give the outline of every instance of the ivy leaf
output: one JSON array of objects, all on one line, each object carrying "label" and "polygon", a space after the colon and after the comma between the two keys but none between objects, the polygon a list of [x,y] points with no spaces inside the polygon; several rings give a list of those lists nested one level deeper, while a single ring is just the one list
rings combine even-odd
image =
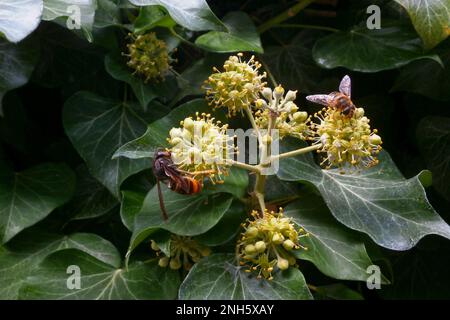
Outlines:
[{"label": "ivy leaf", "polygon": [[450,52],[447,47],[440,57],[444,65],[444,68],[433,60],[421,61],[417,61],[410,64],[401,69],[399,74],[394,83],[392,90],[397,91],[405,91],[420,94],[432,99],[444,101],[450,100]]},{"label": "ivy leaf", "polygon": [[125,62],[121,59],[112,55],[107,55],[105,58],[105,67],[107,71],[114,79],[128,83],[131,87],[136,97],[144,109],[146,109],[149,103],[156,98],[162,96],[169,96],[173,93],[175,84],[170,77],[161,83],[155,84],[147,84],[140,78],[132,74],[132,69],[128,68]]},{"label": "ivy leaf", "polygon": [[231,12],[226,15],[223,20],[225,25],[227,26],[228,32],[212,31],[202,35],[196,39],[195,44],[201,48],[208,51],[220,52],[253,51],[259,53],[263,53],[263,49],[261,43],[259,35],[253,22],[249,16],[246,13],[238,11],[239,12]]},{"label": "ivy leaf", "polygon": [[203,194],[195,195],[182,195],[172,191],[166,187],[162,186],[162,190],[165,207],[169,217],[168,222],[162,219],[157,187],[155,186],[146,196],[142,208],[135,218],[134,224],[134,228],[129,251],[131,252],[134,248],[152,233],[160,228],[169,231],[178,235],[193,236],[204,233],[216,225],[229,208],[232,202],[232,197],[225,193],[210,195]]},{"label": "ivy leaf", "polygon": [[247,214],[245,208],[243,204],[237,201],[233,201],[231,205],[220,221],[211,229],[206,232],[195,237],[195,240],[207,246],[215,246],[222,245],[234,239],[235,239],[241,228],[241,223],[247,218]]},{"label": "ivy leaf", "polygon": [[427,55],[422,52],[421,43],[413,31],[399,25],[386,25],[379,29],[370,30],[365,25],[357,26],[347,32],[338,32],[322,38],[317,41],[313,49],[313,58],[321,67],[328,68],[344,67],[353,71],[368,72],[376,72],[384,70],[393,69],[407,64],[412,61],[425,58],[432,59],[441,64],[440,58],[436,55]]},{"label": "ivy leaf", "polygon": [[142,7],[140,10],[139,15],[134,22],[134,33],[143,33],[148,30],[150,30],[156,27],[162,27],[171,28],[176,26],[176,22],[167,14],[163,7],[157,6],[150,6],[146,7]]},{"label": "ivy leaf", "polygon": [[302,31],[287,44],[280,46],[270,46],[265,50],[264,61],[269,65],[270,69],[274,76],[279,81],[287,88],[293,90],[297,90],[302,93],[321,92],[319,85],[324,78],[324,71],[317,65],[312,56],[312,47],[316,39],[316,33]]},{"label": "ivy leaf", "polygon": [[450,24],[450,0],[394,0],[406,9],[416,30],[422,39],[426,48],[431,49],[449,36]]},{"label": "ivy leaf", "polygon": [[[165,299],[175,299],[179,282],[179,275],[174,271],[167,268],[160,268],[155,261],[147,263],[137,262],[131,264],[127,270],[120,268],[115,268],[81,251],[73,249],[68,249],[51,254],[40,264],[39,269],[26,279],[26,283],[20,289],[20,299],[89,299],[98,300]],[[80,289],[68,289],[68,281],[67,266],[76,264],[81,270]]]},{"label": "ivy leaf", "polygon": [[450,186],[449,182],[450,178],[450,118],[429,116],[421,120],[417,128],[417,134],[419,146],[427,161],[429,167],[433,174],[433,185],[440,194],[447,199],[450,200]]},{"label": "ivy leaf", "polygon": [[169,132],[172,127],[179,127],[179,122],[189,116],[194,116],[196,112],[202,113],[203,112],[208,112],[212,109],[207,104],[204,99],[194,99],[178,107],[167,115],[167,116],[154,122],[149,125],[145,134],[140,137],[121,146],[114,154],[114,158],[123,157],[132,159],[151,158],[153,157],[156,149],[167,145],[167,139]]},{"label": "ivy leaf", "polygon": [[49,254],[56,251],[69,248],[75,248],[85,252],[105,263],[114,267],[118,267],[121,261],[119,252],[110,242],[94,234],[82,233],[77,233],[67,236],[52,234],[33,229],[25,231],[9,242],[4,251],[0,251],[0,299],[17,299],[19,290],[25,279],[35,271],[41,261]]},{"label": "ivy leaf", "polygon": [[[350,230],[341,225],[333,218],[325,204],[319,196],[313,195],[309,195],[289,205],[285,209],[286,216],[292,217],[295,223],[305,229],[310,236],[301,238],[301,244],[305,246],[308,250],[296,250],[295,253],[298,258],[310,261],[323,273],[328,276],[336,279],[345,280],[353,280],[366,281],[368,276],[366,271],[369,266],[373,264],[368,255],[363,241]],[[383,284],[388,282],[383,276]]]},{"label": "ivy leaf", "polygon": [[273,280],[257,279],[254,275],[244,272],[243,267],[236,266],[234,260],[236,255],[232,254],[214,254],[205,258],[195,264],[181,285],[179,292],[179,299],[184,300],[250,300],[282,300],[313,299],[302,274],[298,269],[292,268],[282,272],[276,273]]},{"label": "ivy leaf", "polygon": [[[51,21],[61,17],[67,17],[71,19],[74,17],[74,24],[78,22],[81,24],[73,29],[81,29],[89,42],[93,42],[92,31],[95,18],[95,12],[97,8],[97,0],[44,0],[44,8],[42,16],[42,20]],[[64,20],[64,24],[66,24],[66,20]],[[79,21],[75,20],[79,18]]]},{"label": "ivy leaf", "polygon": [[349,288],[342,284],[338,283],[336,284],[321,286],[316,287],[316,291],[318,298],[326,299],[341,300],[364,300],[361,294]]},{"label": "ivy leaf", "polygon": [[125,226],[132,232],[134,228],[134,222],[135,216],[139,213],[141,209],[146,195],[145,192],[141,191],[128,190],[124,190],[122,193],[122,199],[120,212],[122,221]]},{"label": "ivy leaf", "polygon": [[77,176],[77,185],[73,199],[65,206],[65,212],[70,214],[72,220],[88,219],[98,217],[108,213],[108,212],[118,205],[117,199],[101,184],[90,174],[85,166],[81,166],[76,170]]},{"label": "ivy leaf", "polygon": [[9,41],[17,43],[22,40],[37,28],[41,20],[41,16],[43,11],[43,4],[42,0],[9,0],[0,2],[0,35],[4,34]]},{"label": "ivy leaf", "polygon": [[121,23],[120,9],[113,0],[97,0],[97,8],[95,12],[94,28],[103,28],[111,26],[123,26]]},{"label": "ivy leaf", "polygon": [[[331,212],[336,219],[348,227],[366,233],[379,245],[392,250],[407,250],[411,248],[424,236],[430,234],[436,234],[450,239],[450,228],[431,206],[426,197],[425,191],[420,182],[420,174],[408,180],[404,178],[386,152],[382,152],[379,157],[380,165],[364,170],[359,174],[341,175],[337,169],[329,170],[323,170],[315,164],[310,154],[284,160],[280,164],[280,169],[277,174],[280,179],[290,181],[307,181],[312,183],[318,188]],[[289,150],[296,144],[286,142]]]},{"label": "ivy leaf", "polygon": [[46,217],[49,213],[69,200],[73,193],[75,185],[75,177],[71,169],[66,164],[55,164],[49,163],[36,166],[21,172],[15,173],[3,163],[0,161],[0,243],[4,244],[22,230],[36,223]]},{"label": "ivy leaf", "polygon": [[222,192],[231,194],[237,198],[243,198],[246,194],[249,181],[249,176],[247,171],[239,168],[231,167],[227,176],[224,176],[223,183],[217,184],[212,184],[208,179],[204,186],[203,192],[208,194],[212,194]]},{"label": "ivy leaf", "polygon": [[2,100],[5,93],[13,89],[20,87],[28,82],[38,58],[38,47],[34,42],[27,40],[17,44],[10,43],[5,40],[0,39],[0,116],[2,113]]},{"label": "ivy leaf", "polygon": [[119,197],[119,187],[124,180],[131,175],[151,166],[150,161],[145,159],[131,161],[123,158],[111,159],[115,150],[127,142],[141,135],[145,130],[148,120],[148,113],[142,112],[140,108],[132,103],[124,103],[107,99],[88,92],[78,92],[66,101],[63,112],[63,122],[66,133],[77,151],[86,162],[91,174],[101,182],[114,196]]},{"label": "ivy leaf", "polygon": [[138,6],[161,5],[167,10],[172,18],[180,25],[192,31],[213,30],[222,30],[226,28],[223,24],[215,15],[211,10],[205,0],[192,0],[188,1],[182,0],[128,0],[134,5]]}]

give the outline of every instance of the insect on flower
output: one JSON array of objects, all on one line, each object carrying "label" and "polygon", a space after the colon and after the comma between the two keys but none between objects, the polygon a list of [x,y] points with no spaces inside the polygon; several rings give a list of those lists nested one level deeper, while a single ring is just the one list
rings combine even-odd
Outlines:
[{"label": "insect on flower", "polygon": [[351,80],[349,76],[345,75],[341,81],[339,87],[339,92],[333,92],[329,94],[310,95],[306,97],[307,100],[329,107],[333,108],[340,111],[345,117],[351,118],[355,112],[356,108],[351,99]]},{"label": "insect on flower", "polygon": [[158,149],[155,153],[152,169],[157,181],[158,195],[163,219],[168,221],[168,215],[164,203],[160,183],[161,181],[167,184],[168,188],[178,193],[190,195],[201,192],[202,188],[202,183],[193,177],[198,174],[203,174],[206,172],[192,172],[192,173],[180,170],[173,162],[171,156],[171,152]]}]

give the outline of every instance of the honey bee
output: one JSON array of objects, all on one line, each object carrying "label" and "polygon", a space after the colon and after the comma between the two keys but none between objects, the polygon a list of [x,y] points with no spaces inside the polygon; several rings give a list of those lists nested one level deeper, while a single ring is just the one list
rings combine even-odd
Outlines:
[{"label": "honey bee", "polygon": [[200,174],[203,172],[189,173],[181,170],[173,163],[170,152],[159,149],[155,152],[152,169],[157,181],[158,194],[163,220],[168,221],[168,215],[163,200],[160,182],[167,184],[168,188],[178,193],[189,195],[198,193],[202,191],[202,183],[194,178],[195,174]]},{"label": "honey bee", "polygon": [[356,109],[356,108],[351,99],[351,81],[349,76],[345,75],[341,81],[339,87],[339,92],[333,92],[327,95],[326,94],[312,95],[306,97],[307,100],[329,107],[333,108],[340,111],[345,116],[349,118],[352,117]]}]

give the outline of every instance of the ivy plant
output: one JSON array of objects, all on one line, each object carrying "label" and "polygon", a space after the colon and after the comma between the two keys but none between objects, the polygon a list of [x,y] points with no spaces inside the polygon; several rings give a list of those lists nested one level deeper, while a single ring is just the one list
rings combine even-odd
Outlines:
[{"label": "ivy plant", "polygon": [[300,1],[113,0],[63,1],[49,0],[12,0],[0,4],[0,299],[360,299],[449,298],[450,190],[450,156],[449,69],[450,1],[390,0],[368,1]]}]

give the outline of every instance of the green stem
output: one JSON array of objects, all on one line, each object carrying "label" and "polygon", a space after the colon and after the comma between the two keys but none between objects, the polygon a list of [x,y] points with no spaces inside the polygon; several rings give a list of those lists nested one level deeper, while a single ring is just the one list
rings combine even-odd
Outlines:
[{"label": "green stem", "polygon": [[240,168],[253,172],[255,172],[259,174],[261,171],[259,167],[236,161],[229,159],[225,161],[227,164]]},{"label": "green stem", "polygon": [[245,106],[247,107],[244,107],[244,110],[252,126],[252,127],[255,131],[257,135],[258,139],[258,141],[261,141],[261,137],[259,129],[256,123],[252,112],[250,107],[249,106]]},{"label": "green stem", "polygon": [[313,25],[303,24],[279,24],[272,27],[275,28],[298,28],[309,29],[326,31],[333,32],[338,32],[341,30],[334,28],[330,27]]},{"label": "green stem", "polygon": [[292,157],[310,152],[320,149],[322,146],[322,144],[318,144],[295,150],[277,155],[272,156],[272,160],[275,160],[285,158]]},{"label": "green stem", "polygon": [[266,22],[259,26],[257,30],[259,34],[261,34],[273,27],[275,25],[277,25],[290,18],[295,16],[296,15],[303,9],[314,1],[315,0],[299,0],[298,3],[291,7],[285,11]]},{"label": "green stem", "polygon": [[188,40],[184,38],[175,31],[174,28],[169,28],[169,30],[173,36],[174,36],[180,40],[181,42],[193,47],[197,49],[197,46],[195,44]]}]

